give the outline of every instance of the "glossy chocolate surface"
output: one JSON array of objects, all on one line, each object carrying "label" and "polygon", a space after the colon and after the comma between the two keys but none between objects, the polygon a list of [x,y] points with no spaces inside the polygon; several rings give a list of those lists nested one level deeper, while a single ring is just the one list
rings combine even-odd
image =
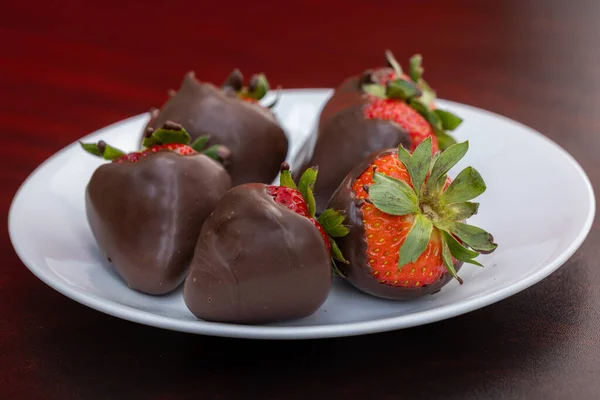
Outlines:
[{"label": "glossy chocolate surface", "polygon": [[280,164],[285,160],[288,150],[288,138],[270,110],[256,104],[251,104],[236,97],[234,93],[225,93],[211,83],[199,82],[191,71],[186,75],[180,88],[163,106],[161,110],[152,117],[147,126],[156,129],[169,120],[181,124],[188,132],[193,140],[202,135],[211,135],[207,145],[220,144],[226,146],[232,153],[227,169],[231,176],[233,186],[251,182],[271,183],[278,174]]},{"label": "glossy chocolate surface", "polygon": [[182,283],[203,223],[220,199],[230,187],[232,181],[221,165],[204,155],[181,156],[167,151],[161,151],[135,163],[128,162],[103,164],[94,172],[86,189],[86,209],[88,221],[97,242],[107,259],[130,287],[145,293],[158,295],[170,292]]},{"label": "glossy chocolate surface", "polygon": [[[381,283],[371,275],[366,256],[367,246],[364,227],[362,222],[363,216],[360,208],[364,201],[356,198],[352,189],[352,184],[369,166],[378,157],[398,152],[393,149],[386,149],[374,153],[368,156],[349,173],[333,196],[328,206],[345,214],[344,224],[348,227],[350,232],[347,236],[337,239],[337,243],[349,264],[340,263],[336,264],[348,279],[344,279],[358,289],[373,296],[396,300],[408,300],[437,292],[453,278],[449,273],[443,274],[438,281],[420,288],[406,288],[393,286]],[[457,262],[453,265],[457,271],[462,267],[462,262]]]},{"label": "glossy chocolate surface", "polygon": [[315,194],[318,214],[324,210],[332,195],[350,171],[368,155],[381,149],[397,147],[401,144],[406,147],[410,147],[410,137],[407,132],[394,122],[375,119],[365,119],[363,110],[368,101],[366,95],[360,88],[360,76],[354,76],[344,81],[325,105],[320,115],[316,137],[311,138],[314,143],[314,148],[310,138],[299,152],[299,158],[296,163],[294,176],[296,180],[308,166],[319,166],[319,177],[315,186]]},{"label": "glossy chocolate surface", "polygon": [[309,220],[276,203],[262,184],[248,184],[233,188],[226,194],[203,226],[187,278],[184,285],[184,297],[186,305],[195,316],[202,320],[250,324],[267,323],[300,318],[312,315],[326,299],[332,284],[331,264],[328,252],[322,236]]}]

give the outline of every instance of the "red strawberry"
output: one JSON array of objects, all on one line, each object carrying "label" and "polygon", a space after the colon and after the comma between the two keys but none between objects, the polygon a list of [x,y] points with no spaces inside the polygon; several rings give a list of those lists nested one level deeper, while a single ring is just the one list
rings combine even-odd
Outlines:
[{"label": "red strawberry", "polygon": [[392,121],[399,125],[409,133],[411,140],[411,152],[424,140],[428,137],[432,137],[433,141],[433,151],[435,152],[439,149],[436,136],[432,127],[429,122],[413,108],[404,101],[392,98],[384,99],[375,96],[371,96],[370,102],[364,110],[366,118],[371,119],[378,119]]},{"label": "red strawberry", "polygon": [[[137,162],[141,158],[147,157],[150,153],[151,154],[155,153],[159,151],[170,151],[180,155],[188,155],[197,154],[196,150],[189,146],[184,144],[173,143],[171,144],[155,145],[148,149],[144,150],[140,152],[134,152],[126,154],[112,161],[112,162],[119,163],[127,161],[130,162]],[[97,146],[106,146],[105,142],[100,142]]]},{"label": "red strawberry", "polygon": [[184,299],[188,308],[196,317],[204,320],[234,323],[269,323],[306,317],[314,313],[326,299],[332,284],[331,266],[333,258],[346,263],[332,237],[341,237],[349,231],[341,224],[344,217],[333,210],[328,210],[319,216],[318,222],[314,217],[315,206],[312,190],[318,171],[312,168],[306,170],[297,184],[292,180],[287,163],[283,163],[280,172],[280,186],[253,183],[236,186],[224,196],[203,226],[184,288]]},{"label": "red strawberry", "polygon": [[[330,239],[322,226],[314,217],[314,209],[312,216],[308,209],[307,203],[302,193],[298,190],[292,187],[269,185],[271,186],[267,186],[267,192],[274,198],[275,202],[284,206],[298,214],[308,218],[319,231],[323,238],[329,252],[331,251],[331,246]],[[285,162],[282,167],[282,173],[286,173],[283,171],[289,171],[289,165]]]},{"label": "red strawberry", "polygon": [[289,145],[286,134],[271,108],[275,105],[277,98],[272,104],[267,105],[264,98],[270,90],[269,83],[264,74],[254,74],[246,84],[241,72],[235,69],[220,87],[207,81],[200,81],[191,70],[186,74],[178,90],[169,90],[169,99],[159,108],[152,111],[146,128],[158,129],[168,120],[181,124],[187,131],[193,141],[208,134],[207,147],[214,145],[224,145],[232,151],[226,167],[234,186],[248,182],[271,183],[277,175],[281,164],[285,160]]},{"label": "red strawberry", "polygon": [[411,152],[427,138],[432,137],[432,153],[445,148],[456,142],[447,132],[457,128],[463,120],[447,111],[436,109],[435,104],[436,94],[422,78],[423,71],[420,54],[411,57],[409,71],[404,72],[389,50],[386,54],[388,67],[365,71],[362,75],[349,78],[337,89],[321,111],[316,138],[307,141],[299,153],[299,161],[298,176],[308,165],[317,165],[321,172],[321,177],[315,188],[317,199],[318,211],[322,211],[336,189],[349,171],[368,155],[382,149],[394,148],[401,145]]},{"label": "red strawberry", "polygon": [[231,188],[231,178],[222,165],[210,157],[211,153],[218,158],[218,149],[201,150],[202,143],[193,144],[200,152],[187,145],[190,136],[179,125],[167,124],[163,128],[150,132],[145,140],[146,150],[127,154],[104,143],[82,145],[86,151],[112,161],[99,166],[94,172],[86,188],[85,202],[87,219],[96,243],[110,264],[129,287],[145,293],[158,295],[168,293],[180,285],[184,279],[202,226],[220,199]]},{"label": "red strawberry", "polygon": [[366,118],[387,120],[395,122],[409,133],[411,140],[410,150],[412,151],[425,139],[429,136],[433,137],[433,151],[437,153],[438,147],[438,135],[442,141],[442,150],[456,142],[443,130],[454,130],[463,120],[446,111],[435,109],[436,94],[423,79],[422,57],[418,54],[411,57],[409,75],[403,73],[402,69],[390,51],[386,51],[386,58],[391,69],[383,69],[363,78],[362,89],[370,95],[368,103],[364,111]]},{"label": "red strawberry", "polygon": [[491,252],[497,247],[490,234],[481,229],[463,222],[478,211],[478,204],[468,201],[482,194],[486,187],[484,181],[475,169],[468,167],[458,174],[454,181],[449,180],[446,174],[464,155],[468,148],[468,142],[456,144],[432,158],[432,139],[428,138],[417,147],[412,155],[402,147],[397,150],[382,150],[368,157],[348,175],[331,200],[329,207],[346,215],[346,222],[350,230],[350,234],[340,240],[340,249],[348,256],[349,264],[341,266],[341,271],[355,287],[375,296],[394,299],[407,299],[435,292],[447,283],[453,276],[462,283],[457,273],[463,262],[480,265],[475,259],[481,252]]}]

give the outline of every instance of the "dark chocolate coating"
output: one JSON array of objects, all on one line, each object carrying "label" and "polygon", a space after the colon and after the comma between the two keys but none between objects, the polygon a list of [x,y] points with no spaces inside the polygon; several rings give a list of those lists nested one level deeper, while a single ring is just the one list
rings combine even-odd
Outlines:
[{"label": "dark chocolate coating", "polygon": [[181,124],[188,132],[193,140],[208,133],[211,137],[206,146],[217,144],[225,145],[232,152],[230,162],[226,167],[231,176],[233,186],[251,182],[271,183],[278,174],[280,164],[285,160],[288,150],[288,138],[271,111],[257,104],[252,104],[237,98],[234,94],[228,95],[212,84],[198,81],[191,72],[186,75],[178,92],[165,103],[156,117],[151,119],[146,126],[157,129],[169,120]]},{"label": "dark chocolate coating", "polygon": [[[358,289],[368,294],[378,297],[395,300],[409,300],[437,292],[453,278],[447,271],[435,283],[418,288],[408,288],[398,287],[381,283],[371,275],[366,256],[367,246],[364,227],[362,222],[363,216],[360,208],[364,201],[356,198],[352,189],[352,184],[369,166],[375,159],[381,156],[398,153],[396,149],[384,149],[370,155],[357,165],[347,176],[332,197],[328,206],[345,214],[344,224],[349,228],[349,235],[335,240],[349,264],[337,263],[338,267],[346,277],[348,282]],[[457,271],[461,268],[463,262],[455,262],[454,266]]]},{"label": "dark chocolate coating", "polygon": [[[365,93],[360,88],[358,75],[344,81],[325,105],[320,115],[316,136],[308,140],[300,151],[294,170],[294,176],[297,180],[308,166],[319,166],[319,176],[315,186],[315,196],[318,214],[324,210],[333,193],[351,170],[366,157],[370,154],[381,149],[397,147],[401,144],[410,148],[411,140],[409,134],[395,122],[375,119],[370,120],[364,117],[363,111],[368,101]],[[312,143],[315,141],[311,156],[307,155],[311,153]]]},{"label": "dark chocolate coating", "polygon": [[221,165],[203,154],[182,156],[170,152],[162,151],[134,163],[130,162],[104,164],[94,172],[86,189],[86,213],[92,232],[99,246],[118,273],[131,288],[149,294],[158,295],[170,292],[182,283],[203,223],[220,199],[231,186],[231,179]]},{"label": "dark chocolate coating", "polygon": [[224,197],[203,226],[187,278],[184,285],[184,299],[188,308],[197,318],[209,321],[250,324],[268,323],[301,318],[313,314],[326,300],[332,285],[331,261],[325,243],[320,233],[309,220],[276,203],[266,190],[264,184],[248,184],[233,188]]}]

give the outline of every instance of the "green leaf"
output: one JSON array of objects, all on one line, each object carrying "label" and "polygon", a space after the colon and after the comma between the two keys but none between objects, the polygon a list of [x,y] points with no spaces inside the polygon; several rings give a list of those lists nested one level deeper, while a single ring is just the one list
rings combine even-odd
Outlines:
[{"label": "green leaf", "polygon": [[305,201],[306,199],[308,211],[310,216],[313,217],[315,216],[316,208],[316,202],[312,188],[313,187],[308,187],[305,196],[304,194]]},{"label": "green leaf", "polygon": [[413,98],[410,102],[410,106],[422,116],[426,119],[429,124],[435,129],[442,129],[442,125],[441,121],[437,115],[437,114],[433,112],[430,108],[421,101]]},{"label": "green leaf", "polygon": [[326,231],[327,234],[334,238],[344,237],[345,236],[349,233],[349,229],[345,226],[341,224],[331,227],[327,230]]},{"label": "green leaf", "polygon": [[79,142],[83,149],[91,154],[102,158],[111,161],[122,157],[127,154],[120,150],[109,145],[102,141],[97,142],[99,143],[87,143]]},{"label": "green leaf", "polygon": [[465,247],[449,233],[445,231],[442,231],[443,239],[446,243],[453,257],[458,260],[464,262],[472,264],[479,266],[483,266],[480,263],[474,260],[480,254],[477,252],[469,249]]},{"label": "green leaf", "polygon": [[398,149],[397,154],[398,159],[403,163],[406,168],[407,168],[410,163],[412,156],[402,145],[399,145]]},{"label": "green leaf", "polygon": [[349,263],[343,256],[343,255],[336,242],[333,238],[329,237],[328,238],[331,248],[332,257],[336,260],[342,262],[346,264],[350,264]]},{"label": "green leaf", "polygon": [[471,248],[476,251],[488,253],[493,251],[497,248],[497,244],[494,243],[492,235],[478,227],[459,222],[455,222],[448,224],[448,230],[457,237],[464,243]]},{"label": "green leaf", "polygon": [[79,142],[82,148],[89,153],[96,156],[102,157],[103,155],[100,151],[98,147],[97,143],[84,143],[80,141],[81,142]]},{"label": "green leaf", "polygon": [[376,172],[373,176],[374,184],[369,187],[369,199],[378,209],[388,214],[395,215],[407,215],[418,211],[418,198],[414,190],[407,183]]},{"label": "green leaf", "polygon": [[282,169],[280,173],[280,186],[295,189],[297,190],[297,187],[293,179],[289,170],[290,169]]},{"label": "green leaf", "polygon": [[106,143],[103,155],[104,159],[109,160],[114,160],[123,157],[126,153],[122,151],[107,144]]},{"label": "green leaf", "polygon": [[362,86],[362,90],[366,93],[376,97],[382,98],[386,98],[386,87],[382,85],[378,84],[363,84]]},{"label": "green leaf", "polygon": [[468,167],[463,169],[442,194],[441,198],[444,203],[447,204],[459,203],[471,200],[482,194],[486,189],[486,185],[478,171],[472,167]]},{"label": "green leaf", "polygon": [[262,99],[267,93],[271,89],[267,79],[265,75],[261,73],[253,76],[250,81],[246,95],[251,98],[258,100]]},{"label": "green leaf", "polygon": [[447,219],[454,221],[463,221],[478,213],[479,203],[465,202],[452,204],[447,206],[448,214]]},{"label": "green leaf", "polygon": [[397,76],[399,79],[402,75],[402,69],[400,65],[395,58],[393,54],[390,50],[385,50],[385,55],[386,59],[389,64],[394,70]]},{"label": "green leaf", "polygon": [[438,141],[438,145],[441,150],[443,151],[447,149],[451,146],[457,144],[456,140],[451,136],[442,130],[438,129],[434,129],[434,132]]},{"label": "green leaf", "polygon": [[312,168],[307,168],[300,178],[298,185],[298,189],[301,193],[307,203],[309,213],[310,217],[315,215],[316,207],[315,201],[313,193],[313,189],[317,178],[318,172],[316,168],[310,167]]},{"label": "green leaf", "polygon": [[451,131],[455,129],[461,124],[463,120],[459,117],[452,113],[444,110],[437,109],[433,112],[437,115],[441,122],[443,130],[449,130]]},{"label": "green leaf", "polygon": [[467,151],[469,146],[468,141],[466,141],[451,146],[440,154],[432,168],[428,182],[434,183],[443,176],[459,161],[463,158]]},{"label": "green leaf", "polygon": [[431,172],[441,153],[439,152],[437,152],[432,155],[432,157],[431,164],[429,170],[430,175],[431,173]]},{"label": "green leaf", "polygon": [[422,66],[422,57],[420,54],[416,54],[411,57],[409,61],[410,65],[410,71],[409,73],[410,77],[413,82],[418,83],[422,76],[424,72],[424,70]]},{"label": "green leaf", "polygon": [[201,153],[217,161],[220,161],[218,154],[218,151],[221,145],[215,144],[204,150]]},{"label": "green leaf", "polygon": [[317,220],[322,227],[329,236],[336,237],[341,237],[345,236],[349,233],[349,229],[345,226],[343,224],[345,218],[344,215],[337,211],[332,209],[327,209],[321,213]]},{"label": "green leaf", "polygon": [[420,194],[422,187],[429,172],[429,168],[431,164],[432,154],[432,141],[431,137],[427,137],[424,141],[419,144],[413,153],[407,169],[408,169],[414,189],[418,195]]},{"label": "green leaf", "polygon": [[437,98],[437,94],[428,84],[425,80],[421,78],[419,82],[419,86],[422,92],[422,96],[418,99],[429,108],[431,109]]},{"label": "green leaf", "polygon": [[330,226],[340,225],[345,219],[344,215],[336,210],[330,208],[323,211],[319,216],[317,220],[321,226],[325,229]]},{"label": "green leaf", "polygon": [[451,275],[461,284],[463,284],[463,280],[458,276],[453,263],[452,255],[450,251],[449,247],[445,240],[442,239],[442,257],[444,264]]},{"label": "green leaf", "polygon": [[387,82],[385,95],[389,98],[394,99],[407,100],[419,96],[421,93],[419,89],[412,83],[401,79],[395,79],[397,80]]},{"label": "green leaf", "polygon": [[190,146],[191,147],[198,152],[202,152],[205,148],[210,137],[209,135],[202,135],[204,136],[200,136],[194,140]]},{"label": "green leaf", "polygon": [[431,233],[433,228],[433,224],[431,220],[419,213],[416,214],[414,223],[400,249],[400,255],[398,263],[398,269],[409,263],[415,262],[426,249],[430,239]]},{"label": "green leaf", "polygon": [[143,145],[144,147],[149,148],[157,145],[174,143],[181,144],[189,144],[191,138],[185,129],[174,129],[160,128],[153,132],[151,136],[144,138]]}]

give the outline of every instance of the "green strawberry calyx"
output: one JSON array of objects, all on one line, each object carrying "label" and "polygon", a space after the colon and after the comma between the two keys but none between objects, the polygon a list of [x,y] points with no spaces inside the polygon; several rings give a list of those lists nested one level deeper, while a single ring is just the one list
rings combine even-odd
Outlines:
[{"label": "green strawberry calyx", "polygon": [[314,188],[317,178],[318,172],[318,168],[314,167],[307,168],[300,178],[297,184],[293,180],[288,163],[283,162],[280,172],[280,186],[290,188],[299,191],[307,204],[309,218],[316,220],[325,232],[331,249],[331,259],[334,273],[340,276],[344,276],[342,272],[337,268],[336,261],[348,264],[336,242],[336,239],[348,235],[349,229],[343,223],[345,219],[344,215],[340,212],[330,208],[325,210],[317,217],[315,217],[316,209],[316,203],[314,195]]},{"label": "green strawberry calyx", "polygon": [[[236,68],[230,74],[222,85],[222,89],[234,92],[237,97],[241,98],[252,99],[258,101],[264,98],[270,89],[270,85],[264,73],[255,74],[251,76],[247,86],[244,85],[244,77],[241,71]],[[280,95],[279,89],[277,92],[277,96],[271,104],[264,106],[268,108],[273,108],[279,100]]]},{"label": "green strawberry calyx", "polygon": [[410,175],[410,184],[375,171],[373,178],[374,183],[369,187],[367,201],[383,212],[392,215],[414,215],[414,223],[399,251],[398,268],[416,261],[425,250],[435,231],[441,239],[443,262],[450,274],[462,284],[462,279],[458,277],[453,264],[453,259],[472,264],[482,266],[475,258],[482,253],[486,254],[494,251],[497,247],[491,234],[480,228],[463,222],[478,212],[479,204],[471,201],[486,191],[486,185],[480,174],[472,167],[464,168],[445,189],[448,171],[463,158],[469,147],[468,141],[455,144],[443,151],[432,155],[432,141],[430,136],[415,149],[412,155],[400,145],[396,155]]},{"label": "green strawberry calyx", "polygon": [[[179,144],[188,145],[197,152],[205,155],[223,164],[227,162],[231,154],[228,148],[224,146],[216,144],[206,148],[210,135],[202,135],[190,143],[191,138],[188,132],[179,124],[167,120],[159,129],[155,129],[148,127],[145,132],[142,144],[144,150],[149,149],[155,146],[174,144]],[[112,161],[116,160],[127,155],[124,151],[112,146],[101,140],[96,143],[88,143],[80,142],[81,147],[90,154]]]},{"label": "green strawberry calyx", "polygon": [[393,99],[405,102],[421,115],[431,126],[438,140],[440,148],[444,150],[457,142],[448,132],[456,129],[463,121],[460,117],[446,110],[434,109],[433,105],[437,97],[436,93],[423,78],[424,69],[422,65],[422,55],[416,54],[409,59],[409,71],[408,76],[404,74],[400,65],[390,50],[386,50],[387,65],[395,71],[396,79],[392,81],[388,81],[385,85],[364,79],[361,87],[364,92],[375,97],[386,99]]}]

